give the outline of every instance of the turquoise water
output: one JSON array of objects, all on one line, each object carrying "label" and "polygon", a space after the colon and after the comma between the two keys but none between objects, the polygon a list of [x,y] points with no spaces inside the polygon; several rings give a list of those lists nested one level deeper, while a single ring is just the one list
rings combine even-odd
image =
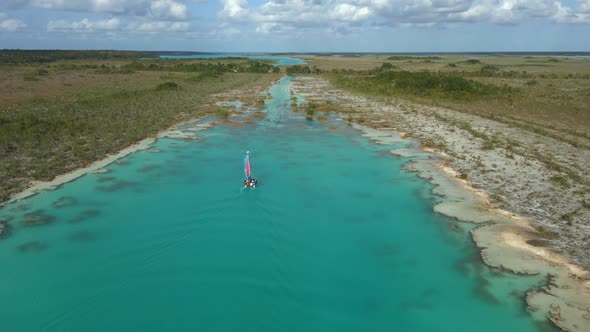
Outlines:
[{"label": "turquoise water", "polygon": [[[438,331],[538,331],[551,329],[544,323],[532,320],[522,298],[527,289],[542,282],[540,277],[520,277],[489,269],[482,264],[468,234],[468,227],[434,214],[430,185],[413,174],[400,171],[406,160],[390,155],[391,146],[372,144],[346,125],[304,120],[301,115],[288,110],[290,77],[271,88],[272,99],[266,103],[268,117],[255,124],[240,127],[218,124],[215,128],[197,133],[203,138],[195,141],[159,140],[150,150],[138,152],[107,167],[108,173],[87,175],[61,187],[2,208],[0,215],[13,226],[11,237],[0,240],[0,320],[3,331]],[[260,185],[255,189],[240,190],[243,179],[242,158],[246,149],[252,150],[252,170]],[[26,223],[46,223],[26,227]]]},{"label": "turquoise water", "polygon": [[275,66],[300,65],[305,63],[305,61],[301,59],[289,57],[274,56],[258,55],[250,55],[235,53],[237,54],[229,53],[223,53],[219,54],[208,54],[186,55],[163,55],[159,58],[170,59],[214,59],[218,58],[239,57],[244,57],[253,60],[262,60],[275,61]]}]

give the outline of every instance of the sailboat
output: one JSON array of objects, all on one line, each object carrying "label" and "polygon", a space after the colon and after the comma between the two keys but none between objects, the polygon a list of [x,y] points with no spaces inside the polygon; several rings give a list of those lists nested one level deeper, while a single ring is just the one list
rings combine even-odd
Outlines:
[{"label": "sailboat", "polygon": [[246,178],[247,179],[243,181],[244,188],[249,187],[255,188],[257,183],[256,179],[252,178],[251,174],[250,155],[250,151],[247,151],[244,160],[244,169]]}]

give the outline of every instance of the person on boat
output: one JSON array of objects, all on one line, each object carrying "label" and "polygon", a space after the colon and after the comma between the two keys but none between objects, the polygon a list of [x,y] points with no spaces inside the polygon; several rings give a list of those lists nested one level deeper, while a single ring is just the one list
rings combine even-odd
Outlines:
[{"label": "person on boat", "polygon": [[245,187],[249,186],[249,184],[248,180],[244,180],[243,185],[244,183],[244,187]]}]

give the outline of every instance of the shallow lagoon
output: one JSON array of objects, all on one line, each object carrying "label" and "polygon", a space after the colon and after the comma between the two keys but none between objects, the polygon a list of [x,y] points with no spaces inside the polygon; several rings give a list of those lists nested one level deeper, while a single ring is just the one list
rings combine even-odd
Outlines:
[{"label": "shallow lagoon", "polygon": [[[3,273],[0,278],[0,318],[5,331],[102,331],[106,330],[183,331],[527,331],[552,330],[546,324],[534,320],[525,308],[523,296],[527,289],[542,282],[542,278],[517,276],[484,267],[468,233],[470,227],[432,213],[433,203],[439,199],[430,193],[430,184],[401,169],[407,159],[395,157],[388,152],[394,145],[376,145],[345,124],[308,121],[288,109],[290,80],[286,78],[270,90],[274,98],[266,103],[267,118],[248,126],[218,126],[198,133],[202,139],[190,141],[161,139],[149,150],[138,152],[107,167],[107,173],[87,175],[63,186],[0,209],[0,218],[11,218],[12,235],[0,241],[0,259]],[[261,183],[255,190],[241,190],[243,151],[252,150],[252,171]],[[27,220],[47,220],[30,225]]]}]

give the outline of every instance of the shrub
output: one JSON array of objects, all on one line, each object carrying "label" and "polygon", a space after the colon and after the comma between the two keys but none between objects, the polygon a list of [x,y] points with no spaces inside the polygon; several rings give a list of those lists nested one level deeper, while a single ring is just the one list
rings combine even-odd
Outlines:
[{"label": "shrub", "polygon": [[498,73],[499,69],[499,68],[493,65],[484,65],[480,70],[480,75],[488,77],[490,77],[494,76]]},{"label": "shrub", "polygon": [[465,61],[464,62],[464,63],[472,65],[479,64],[481,64],[481,61],[476,59],[469,59]]},{"label": "shrub", "polygon": [[35,74],[38,76],[47,76],[49,75],[49,71],[45,69],[41,68],[40,68],[36,70]]},{"label": "shrub", "polygon": [[218,116],[226,118],[229,117],[230,113],[230,111],[226,109],[220,108],[216,110],[216,113]]},{"label": "shrub", "polygon": [[180,87],[177,83],[169,81],[169,82],[162,83],[157,86],[156,90],[160,91],[173,90],[178,90]]},{"label": "shrub", "polygon": [[564,176],[560,175],[555,175],[550,178],[551,182],[556,186],[558,186],[564,188],[568,188],[570,187],[568,179]]}]

